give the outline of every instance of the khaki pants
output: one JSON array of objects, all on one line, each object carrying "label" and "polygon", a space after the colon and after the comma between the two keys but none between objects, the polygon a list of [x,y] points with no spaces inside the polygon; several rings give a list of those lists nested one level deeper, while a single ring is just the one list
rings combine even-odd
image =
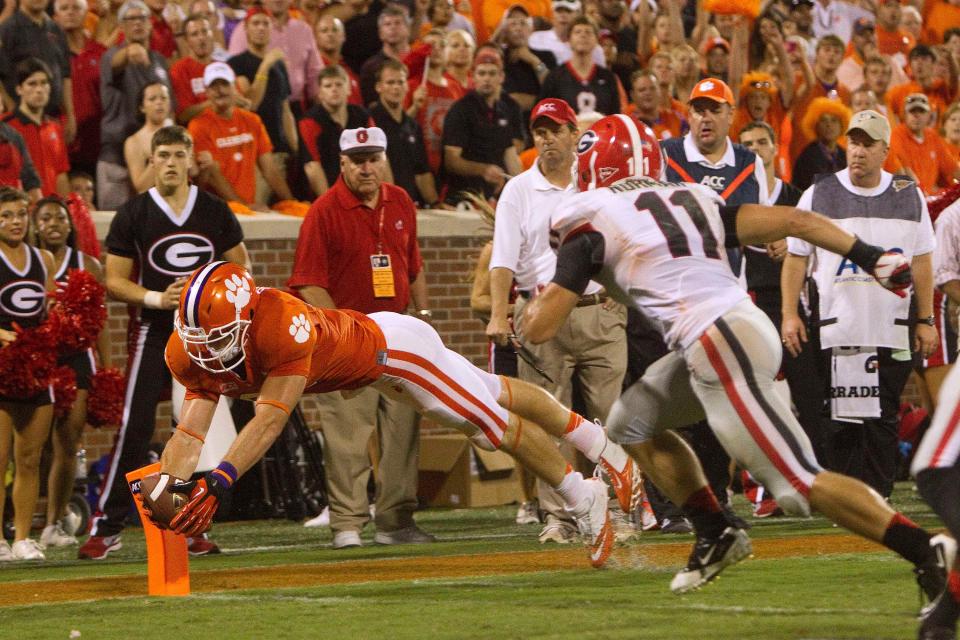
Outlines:
[{"label": "khaki pants", "polygon": [[330,499],[331,528],[334,532],[348,530],[361,531],[370,519],[367,488],[371,465],[368,442],[376,429],[381,454],[376,481],[376,512],[375,523],[378,531],[394,531],[414,525],[413,514],[417,506],[416,498],[419,444],[418,416],[412,407],[389,398],[369,386],[347,400],[338,391],[318,396],[321,406],[321,428],[324,438],[324,460]]},{"label": "khaki pants", "polygon": [[[555,381],[550,383],[525,362],[519,361],[519,378],[546,389],[568,408],[572,403],[573,380],[576,375],[585,406],[587,419],[605,420],[610,409],[620,395],[627,364],[626,319],[626,308],[619,304],[607,310],[602,303],[588,306],[575,308],[554,339],[539,345],[526,345],[540,360],[542,369]],[[544,482],[539,481],[538,492],[541,508],[548,514],[562,520],[573,521],[564,508],[562,498]],[[576,450],[570,445],[561,440],[560,449],[566,459],[576,466]],[[514,317],[520,320],[525,300],[518,298]],[[522,337],[522,325],[517,328]]]}]

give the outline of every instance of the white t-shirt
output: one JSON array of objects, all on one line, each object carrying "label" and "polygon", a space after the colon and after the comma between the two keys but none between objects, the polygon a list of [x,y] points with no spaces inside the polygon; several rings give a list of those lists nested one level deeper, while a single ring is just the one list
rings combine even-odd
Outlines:
[{"label": "white t-shirt", "polygon": [[[497,205],[494,232],[494,239],[490,268],[505,268],[514,272],[518,288],[522,291],[535,291],[539,285],[545,285],[551,281],[556,269],[556,255],[549,244],[550,215],[566,199],[574,193],[573,184],[564,189],[551,184],[540,170],[537,161],[532,167],[510,180],[503,189]],[[584,293],[591,294],[600,290],[601,286],[592,282]]]},{"label": "white t-shirt", "polygon": [[[869,274],[862,271],[842,256],[817,248],[805,241],[790,237],[787,250],[793,255],[814,257],[813,277],[817,284],[820,297],[820,318],[837,320],[820,328],[821,342],[824,348],[844,346],[870,346],[909,349],[908,328],[902,321],[908,317],[910,297],[901,298],[886,290]],[[935,245],[933,229],[923,194],[911,181],[907,187],[915,191],[921,205],[921,218],[919,222],[902,219],[857,217],[834,219],[836,225],[858,236],[865,242],[901,252],[908,259],[933,252]],[[848,168],[835,174],[841,185],[852,194],[866,198],[880,196],[890,187],[893,175],[882,171],[879,185],[874,188],[855,187],[850,180]],[[805,191],[797,205],[798,209],[811,210],[815,184]]]},{"label": "white t-shirt", "polygon": [[934,255],[934,281],[936,286],[942,286],[948,282],[955,280],[960,280],[960,199],[941,211],[936,223],[936,249]]},{"label": "white t-shirt", "polygon": [[[528,46],[532,49],[552,52],[558,65],[562,65],[572,58],[572,50],[568,42],[562,42],[559,37],[553,29],[532,32],[528,40]],[[595,64],[605,68],[606,64],[602,48],[597,44],[592,53],[592,59]]]},{"label": "white t-shirt", "polygon": [[720,316],[748,297],[731,270],[726,256],[724,224],[719,211],[722,199],[709,188],[694,184],[661,183],[647,178],[628,178],[609,187],[583,192],[568,198],[552,217],[551,225],[562,241],[582,230],[595,230],[603,235],[605,242],[604,266],[597,278],[617,300],[636,308],[661,332],[670,348],[685,348],[697,340]]}]

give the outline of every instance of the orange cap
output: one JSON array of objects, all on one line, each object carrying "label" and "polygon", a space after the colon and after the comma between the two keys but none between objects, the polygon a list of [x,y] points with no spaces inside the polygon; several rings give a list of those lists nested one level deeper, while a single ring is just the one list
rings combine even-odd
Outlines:
[{"label": "orange cap", "polygon": [[691,92],[688,103],[698,98],[706,98],[719,103],[726,103],[732,106],[735,106],[732,92],[728,85],[720,79],[714,78],[707,78],[697,83]]}]

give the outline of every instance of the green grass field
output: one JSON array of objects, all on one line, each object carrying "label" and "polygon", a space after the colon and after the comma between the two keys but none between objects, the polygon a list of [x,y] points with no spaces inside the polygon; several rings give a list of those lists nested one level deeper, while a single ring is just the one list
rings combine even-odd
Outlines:
[{"label": "green grass field", "polygon": [[[127,596],[73,602],[25,605],[8,596],[0,604],[0,639],[64,638],[116,638],[418,638],[556,638],[745,639],[902,639],[915,637],[918,592],[908,563],[886,552],[832,553],[829,536],[839,542],[843,533],[819,518],[755,521],[751,536],[766,552],[727,571],[722,578],[695,594],[678,598],[669,593],[668,583],[683,561],[658,561],[658,546],[677,555],[677,543],[691,544],[693,537],[647,533],[618,547],[608,569],[592,570],[585,561],[562,570],[537,568],[513,575],[473,574],[453,577],[397,579],[378,568],[398,559],[413,559],[413,568],[445,556],[451,565],[468,567],[477,555],[499,554],[506,562],[518,552],[566,553],[560,547],[544,548],[535,541],[538,527],[513,525],[514,507],[471,510],[431,510],[418,514],[418,523],[441,538],[438,544],[391,548],[373,546],[369,530],[362,549],[332,551],[329,533],[283,521],[219,524],[214,534],[225,553],[191,561],[191,571],[197,584],[202,576],[240,569],[231,576],[253,575],[272,566],[296,583],[308,569],[334,579],[349,567],[355,572],[340,583],[265,589],[244,588],[242,579],[219,591],[200,590],[187,598],[145,598],[146,582],[135,579]],[[141,532],[134,529],[124,533],[124,549],[102,563],[74,561],[75,548],[49,551],[46,564],[0,566],[0,594],[28,581],[31,593],[69,588],[69,580],[101,577],[105,593],[117,580],[146,574]],[[937,527],[937,522],[906,484],[894,496],[895,505],[926,526]],[[815,536],[822,552],[782,558],[769,557],[777,545],[797,544],[803,536]],[[738,512],[749,513],[745,505],[738,502]]]}]

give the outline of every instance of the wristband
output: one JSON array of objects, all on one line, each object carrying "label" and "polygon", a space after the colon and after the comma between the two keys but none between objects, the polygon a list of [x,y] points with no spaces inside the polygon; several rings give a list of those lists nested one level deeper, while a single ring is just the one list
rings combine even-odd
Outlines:
[{"label": "wristband", "polygon": [[156,291],[147,291],[143,299],[143,306],[152,309],[161,309],[163,301],[163,293]]},{"label": "wristband", "polygon": [[222,461],[211,473],[217,475],[225,488],[231,488],[236,481],[238,476],[238,471],[232,464],[226,461]]},{"label": "wristband", "polygon": [[855,241],[852,247],[844,256],[856,265],[870,273],[872,273],[877,262],[884,253],[884,250],[880,247],[863,242],[859,237],[855,237]]}]

